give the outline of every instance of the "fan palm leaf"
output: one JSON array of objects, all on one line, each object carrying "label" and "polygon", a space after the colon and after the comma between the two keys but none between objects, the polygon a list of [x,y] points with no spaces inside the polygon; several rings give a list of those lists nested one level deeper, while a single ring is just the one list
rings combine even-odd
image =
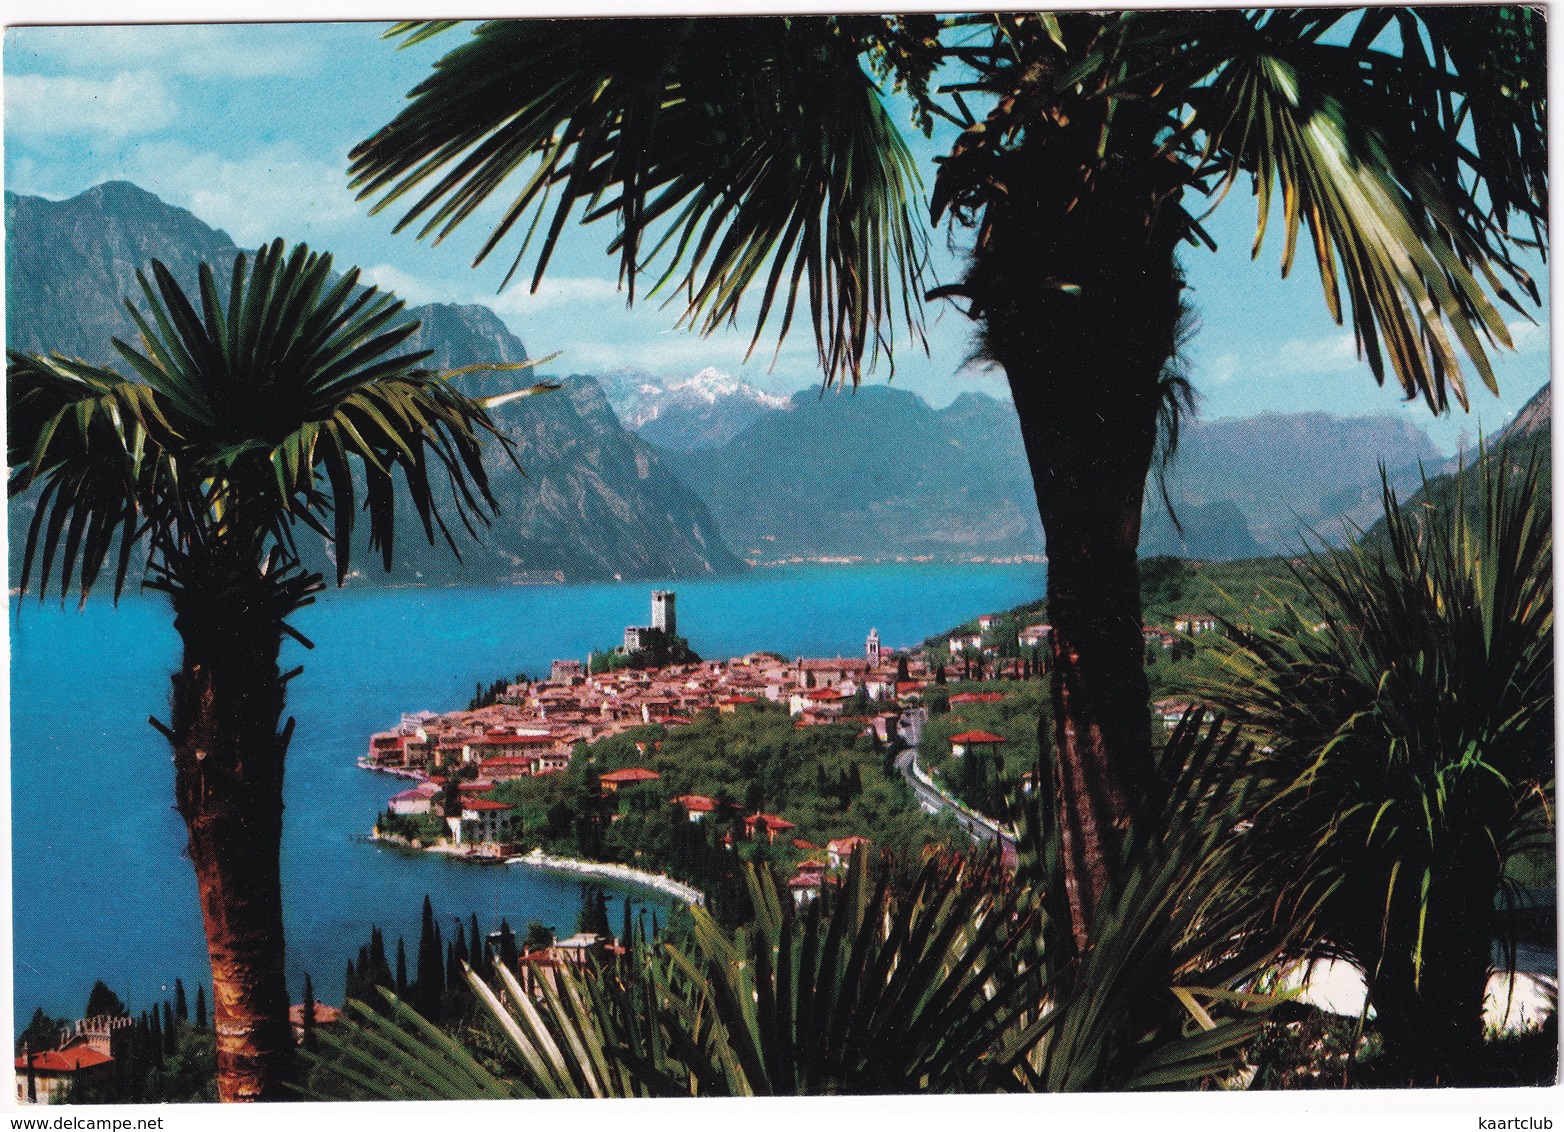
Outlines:
[{"label": "fan palm leaf", "polygon": [[418,325],[402,318],[404,303],[359,283],[357,270],[335,278],[331,258],[300,246],[286,252],[280,241],[235,261],[225,303],[209,265],[199,268],[199,309],[159,261],[140,279],[145,307],[126,303],[142,334],[138,346],[115,340],[133,376],[58,357],[8,356],[10,494],[42,484],[42,495],[29,529],[21,584],[30,584],[36,560],[44,579],[57,575],[63,593],[77,578],[84,598],[116,542],[115,593],[125,583],[133,546],[145,538],[168,570],[195,544],[228,538],[273,540],[293,555],[293,527],[298,522],[334,540],[339,583],[349,570],[359,500],[369,517],[369,544],[389,566],[393,540],[393,471],[401,478],[430,541],[437,530],[450,541],[435,489],[443,481],[458,519],[469,529],[496,505],[479,455],[483,437],[511,446],[489,421],[483,406],[419,365],[429,353],[396,353]]},{"label": "fan palm leaf", "polygon": [[[446,56],[396,119],[352,151],[350,172],[362,198],[375,198],[374,211],[410,199],[397,228],[418,224],[418,235],[444,239],[514,179],[520,184],[476,255],[480,263],[522,224],[526,229],[506,282],[521,266],[539,236],[531,287],[536,290],[572,215],[585,222],[612,216],[619,226],[608,250],[618,256],[620,281],[633,302],[640,275],[650,272],[655,292],[682,295],[684,321],[706,333],[737,320],[743,295],[759,290],[751,351],[779,311],[779,349],[803,297],[825,374],[853,378],[893,339],[895,320],[917,327],[922,237],[909,209],[919,180],[905,143],[891,122],[873,82],[854,62],[861,48],[831,18],[788,18],[502,21],[480,24],[470,40]],[[417,38],[436,29],[404,24],[392,33]]]},{"label": "fan palm leaf", "polygon": [[22,585],[87,595],[107,566],[119,598],[138,550],[145,555],[144,586],[168,593],[184,652],[172,682],[169,724],[151,721],[173,746],[176,807],[185,821],[212,961],[219,1096],[225,1100],[278,1099],[291,1070],[293,1050],[284,975],[280,865],[283,765],[294,722],[282,720],[287,680],[277,664],[284,634],[309,644],[286,620],[324,586],[299,560],[295,531],[299,524],[335,542],[338,582],[346,578],[359,499],[369,514],[369,544],[391,562],[394,499],[400,479],[431,542],[448,505],[469,528],[496,506],[479,448],[485,435],[514,454],[483,406],[419,365],[428,354],[397,352],[417,327],[403,318],[403,303],[358,283],[358,272],[334,276],[331,257],[276,242],[235,260],[225,293],[209,265],[199,266],[197,295],[188,295],[161,262],[139,275],[143,304],[126,303],[140,334],[138,343],[114,342],[131,376],[65,358],[7,354],[9,494],[37,491],[23,555]]}]

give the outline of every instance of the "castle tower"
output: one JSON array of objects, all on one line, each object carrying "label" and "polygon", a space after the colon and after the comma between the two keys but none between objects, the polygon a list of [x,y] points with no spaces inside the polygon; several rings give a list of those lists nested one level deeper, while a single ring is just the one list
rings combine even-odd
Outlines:
[{"label": "castle tower", "polygon": [[881,646],[877,628],[871,628],[866,641],[866,653],[869,667],[877,670],[881,662]]},{"label": "castle tower", "polygon": [[676,611],[675,604],[676,596],[674,592],[658,590],[652,592],[652,628],[659,630],[669,638],[676,636]]}]

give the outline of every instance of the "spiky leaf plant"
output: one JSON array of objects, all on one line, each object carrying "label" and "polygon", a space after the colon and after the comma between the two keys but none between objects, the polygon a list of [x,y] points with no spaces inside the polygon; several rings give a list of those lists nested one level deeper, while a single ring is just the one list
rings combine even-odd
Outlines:
[{"label": "spiky leaf plant", "polygon": [[1279,626],[1232,633],[1220,648],[1221,674],[1199,691],[1267,736],[1262,773],[1275,783],[1276,795],[1255,818],[1255,851],[1286,884],[1285,916],[1299,906],[1317,907],[1323,943],[1363,968],[1389,1058],[1407,1080],[1454,1083],[1474,1060],[1506,860],[1552,841],[1554,675],[1551,529],[1534,459],[1516,462],[1503,450],[1481,456],[1442,505],[1400,501],[1387,484],[1383,487],[1384,525],[1339,551],[1312,553],[1294,568],[1305,599],[1286,606]]}]

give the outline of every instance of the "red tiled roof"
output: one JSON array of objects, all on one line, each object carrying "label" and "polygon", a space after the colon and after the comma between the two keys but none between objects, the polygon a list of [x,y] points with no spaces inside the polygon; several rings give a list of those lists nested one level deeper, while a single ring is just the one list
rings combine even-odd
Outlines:
[{"label": "red tiled roof", "polygon": [[794,848],[805,850],[814,850],[820,847],[802,838],[794,838],[791,843]]},{"label": "red tiled roof", "polygon": [[773,831],[778,831],[795,828],[795,824],[775,815],[762,814],[758,813],[745,818],[745,825],[750,826],[761,826]]},{"label": "red tiled roof", "polygon": [[756,697],[745,695],[733,695],[719,700],[719,703],[731,705],[737,705],[748,704],[758,702]]},{"label": "red tiled roof", "polygon": [[716,801],[710,797],[695,795],[681,795],[671,800],[678,804],[688,811],[697,812],[711,812],[715,810],[717,805]]},{"label": "red tiled roof", "polygon": [[632,784],[657,780],[661,776],[656,772],[645,768],[628,768],[620,770],[612,771],[600,775],[600,781],[616,784]]},{"label": "red tiled roof", "polygon": [[821,886],[823,882],[823,872],[807,872],[793,877],[787,883],[789,888],[816,888]]},{"label": "red tiled roof", "polygon": [[795,872],[802,872],[813,871],[818,872],[822,871],[827,867],[825,863],[811,859],[802,862],[795,866]]},{"label": "red tiled roof", "polygon": [[[114,1060],[109,1056],[87,1046],[65,1050],[45,1051],[33,1054],[31,1058],[33,1069],[37,1072],[65,1073],[106,1064]],[[25,1074],[27,1067],[27,1057],[15,1057],[14,1068],[19,1075]]]},{"label": "red tiled roof", "polygon": [[852,835],[844,838],[834,839],[828,842],[828,851],[840,854],[849,854],[859,845],[867,846],[871,844],[870,839],[856,835]]},{"label": "red tiled roof", "polygon": [[805,691],[803,694],[806,699],[818,701],[834,701],[848,698],[845,694],[834,688],[827,688]]},{"label": "red tiled roof", "polygon": [[495,811],[512,809],[511,805],[484,798],[463,799],[462,808],[478,811]]},{"label": "red tiled roof", "polygon": [[[314,1004],[314,1020],[317,1025],[334,1023],[339,1020],[341,1012],[336,1008],[317,1000]],[[302,1026],[304,1022],[304,1003],[298,1003],[290,1006],[289,1011],[290,1022],[296,1026]]]},{"label": "red tiled roof", "polygon": [[993,692],[989,693],[966,692],[950,697],[950,704],[989,703],[1002,701],[1005,697],[1004,693]]},{"label": "red tiled roof", "polygon": [[953,735],[949,738],[951,743],[980,744],[1002,743],[1006,741],[1003,737],[981,730],[972,730]]}]

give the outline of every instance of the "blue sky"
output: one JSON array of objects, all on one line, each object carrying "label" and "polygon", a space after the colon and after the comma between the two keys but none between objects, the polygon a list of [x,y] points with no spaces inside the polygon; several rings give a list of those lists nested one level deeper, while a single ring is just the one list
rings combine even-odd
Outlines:
[{"label": "blue sky", "polygon": [[[483,302],[495,308],[535,356],[561,350],[560,372],[594,372],[627,365],[665,376],[684,376],[711,365],[771,391],[786,392],[819,382],[808,337],[795,331],[774,360],[768,343],[745,365],[746,333],[703,338],[674,327],[677,311],[646,301],[627,311],[614,283],[615,264],[602,251],[613,232],[606,223],[572,231],[538,295],[529,294],[524,282],[495,294],[510,259],[502,250],[477,271],[469,265],[486,227],[481,213],[441,247],[392,233],[393,213],[374,216],[346,190],[346,152],[391,117],[437,57],[456,43],[459,31],[412,50],[398,50],[378,37],[384,25],[337,23],[8,29],[5,41],[5,183],[8,190],[61,199],[107,179],[128,178],[250,246],[278,236],[326,249],[412,301]],[[1188,353],[1205,418],[1273,411],[1323,410],[1341,414],[1405,414],[1451,452],[1462,435],[1496,431],[1548,378],[1547,312],[1536,311],[1537,326],[1512,315],[1517,352],[1496,358],[1501,399],[1470,379],[1473,412],[1436,419],[1419,403],[1405,404],[1393,389],[1381,389],[1354,355],[1350,332],[1332,323],[1323,306],[1317,273],[1302,258],[1289,281],[1278,277],[1279,240],[1250,262],[1255,207],[1236,190],[1209,223],[1221,251],[1188,250],[1184,262],[1202,327]],[[963,366],[972,345],[971,324],[947,305],[928,308],[930,353],[899,350],[895,382],[939,405],[970,389],[1006,397],[1002,375]],[[940,275],[949,279],[959,265],[941,252]]]}]

